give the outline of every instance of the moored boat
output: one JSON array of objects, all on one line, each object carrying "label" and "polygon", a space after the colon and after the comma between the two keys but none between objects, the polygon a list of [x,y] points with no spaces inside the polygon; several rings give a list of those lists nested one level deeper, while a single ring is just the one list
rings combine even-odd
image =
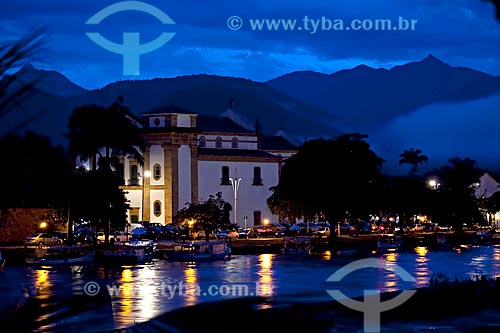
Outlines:
[{"label": "moored boat", "polygon": [[25,263],[32,265],[85,265],[92,264],[94,260],[95,252],[94,250],[83,246],[60,246],[58,247],[38,247],[33,254],[29,255],[25,258]]},{"label": "moored boat", "polygon": [[102,261],[106,264],[117,265],[123,265],[142,264],[151,262],[155,255],[157,244],[152,240],[130,240],[123,242],[117,242],[109,249],[103,251]]},{"label": "moored boat", "polygon": [[205,261],[226,260],[230,258],[231,254],[231,249],[229,243],[225,241],[191,241],[187,242],[174,242],[168,251],[163,252],[163,258],[172,261],[190,262]]},{"label": "moored boat", "polygon": [[283,245],[281,252],[287,254],[301,254],[308,255],[312,253],[312,241],[311,237],[285,237]]},{"label": "moored boat", "polygon": [[378,235],[378,239],[377,243],[378,249],[382,251],[385,250],[396,250],[400,248],[402,246],[403,240],[402,236],[392,233],[384,233]]}]

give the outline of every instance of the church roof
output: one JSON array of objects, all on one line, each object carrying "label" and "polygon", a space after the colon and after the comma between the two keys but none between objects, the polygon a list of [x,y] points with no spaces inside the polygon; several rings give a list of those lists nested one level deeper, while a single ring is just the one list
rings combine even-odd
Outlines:
[{"label": "church roof", "polygon": [[201,155],[217,156],[240,157],[260,157],[271,158],[275,159],[278,157],[272,154],[262,151],[258,150],[236,149],[227,149],[205,148],[198,148],[198,154]]},{"label": "church roof", "polygon": [[202,115],[198,115],[197,120],[197,128],[205,132],[223,132],[234,133],[255,133],[252,131],[244,128],[236,123],[228,117],[214,116]]},{"label": "church roof", "polygon": [[283,137],[281,136],[262,136],[261,139],[261,146],[263,150],[272,151],[282,151],[291,150],[295,151],[299,148]]}]

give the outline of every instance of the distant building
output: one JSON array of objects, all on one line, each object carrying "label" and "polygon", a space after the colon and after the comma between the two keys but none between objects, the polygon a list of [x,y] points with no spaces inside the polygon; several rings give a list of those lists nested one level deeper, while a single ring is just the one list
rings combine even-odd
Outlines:
[{"label": "distant building", "polygon": [[[495,193],[500,191],[500,183],[495,180],[489,173],[484,173],[480,178],[478,183],[473,185],[475,189],[474,196],[478,199],[488,199]],[[481,211],[490,225],[494,226],[496,229],[500,229],[500,212],[493,212],[482,210]]]},{"label": "distant building", "polygon": [[[272,193],[268,188],[277,185],[281,166],[285,159],[295,153],[299,147],[287,139],[285,133],[281,131],[275,136],[264,136],[231,108],[221,116],[200,115],[175,107],[163,107],[143,114],[142,124],[146,146],[143,154],[145,162],[142,168],[135,159],[123,156],[120,173],[124,176],[125,184],[124,188],[132,208],[128,213],[128,222],[133,223],[141,220],[166,224],[171,223],[174,215],[188,203],[205,201],[211,195],[221,192],[224,200],[233,206],[230,219],[232,223],[236,214],[236,221],[241,227],[259,225],[267,218],[270,222],[278,222],[278,217],[272,215],[265,202]],[[240,178],[237,195],[236,213],[234,208],[233,182]]]}]

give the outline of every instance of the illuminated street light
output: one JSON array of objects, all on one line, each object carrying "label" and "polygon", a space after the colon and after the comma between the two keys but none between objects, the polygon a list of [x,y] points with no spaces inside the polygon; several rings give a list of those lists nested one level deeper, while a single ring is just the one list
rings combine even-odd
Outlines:
[{"label": "illuminated street light", "polygon": [[41,222],[40,224],[40,228],[44,229],[45,228],[47,227],[47,223],[45,222]]},{"label": "illuminated street light", "polygon": [[434,179],[430,179],[428,182],[429,187],[434,190],[437,190],[440,185],[440,183]]},{"label": "illuminated street light", "polygon": [[235,170],[235,178],[229,178],[230,181],[232,186],[234,202],[234,224],[237,225],[237,194],[240,183],[242,179],[240,178],[236,178],[236,168]]},{"label": "illuminated street light", "polygon": [[145,191],[145,178],[149,178],[151,174],[150,171],[144,171],[144,173],[142,177],[142,195],[141,214],[141,221],[144,222],[144,209]]}]

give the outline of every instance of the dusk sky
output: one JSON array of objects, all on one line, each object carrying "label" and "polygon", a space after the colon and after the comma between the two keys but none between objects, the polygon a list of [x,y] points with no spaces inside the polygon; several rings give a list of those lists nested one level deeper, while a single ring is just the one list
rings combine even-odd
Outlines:
[{"label": "dusk sky", "polygon": [[[224,0],[202,1],[183,1],[149,0],[145,2],[170,18],[170,24],[163,24],[159,18],[142,11],[132,10],[120,11],[99,20],[100,24],[84,24],[101,10],[120,1],[98,0],[3,1],[0,5],[1,43],[16,39],[32,27],[43,25],[48,26],[50,42],[33,62],[36,68],[57,70],[79,85],[91,89],[98,88],[120,79],[145,79],[204,73],[248,78],[257,81],[265,81],[292,71],[307,70],[329,73],[363,64],[371,66],[388,68],[411,61],[418,61],[431,54],[452,65],[470,67],[495,75],[500,75],[500,23],[495,18],[494,6],[489,2],[478,0],[369,0],[348,0],[228,1]],[[122,45],[124,32],[136,32],[140,34],[140,44],[151,42],[164,33],[176,33],[167,43],[153,51],[139,57],[139,75],[124,75],[122,55],[107,51],[87,37],[86,32],[98,32],[105,39]],[[295,28],[285,31],[280,23],[278,31],[255,27],[255,19],[295,20]],[[368,29],[377,20],[391,20],[392,30],[387,31]],[[398,29],[415,19],[414,29]],[[365,21],[367,29],[358,25],[352,26],[352,20]],[[121,5],[130,7],[131,2]],[[335,28],[329,26],[336,22]]]}]

